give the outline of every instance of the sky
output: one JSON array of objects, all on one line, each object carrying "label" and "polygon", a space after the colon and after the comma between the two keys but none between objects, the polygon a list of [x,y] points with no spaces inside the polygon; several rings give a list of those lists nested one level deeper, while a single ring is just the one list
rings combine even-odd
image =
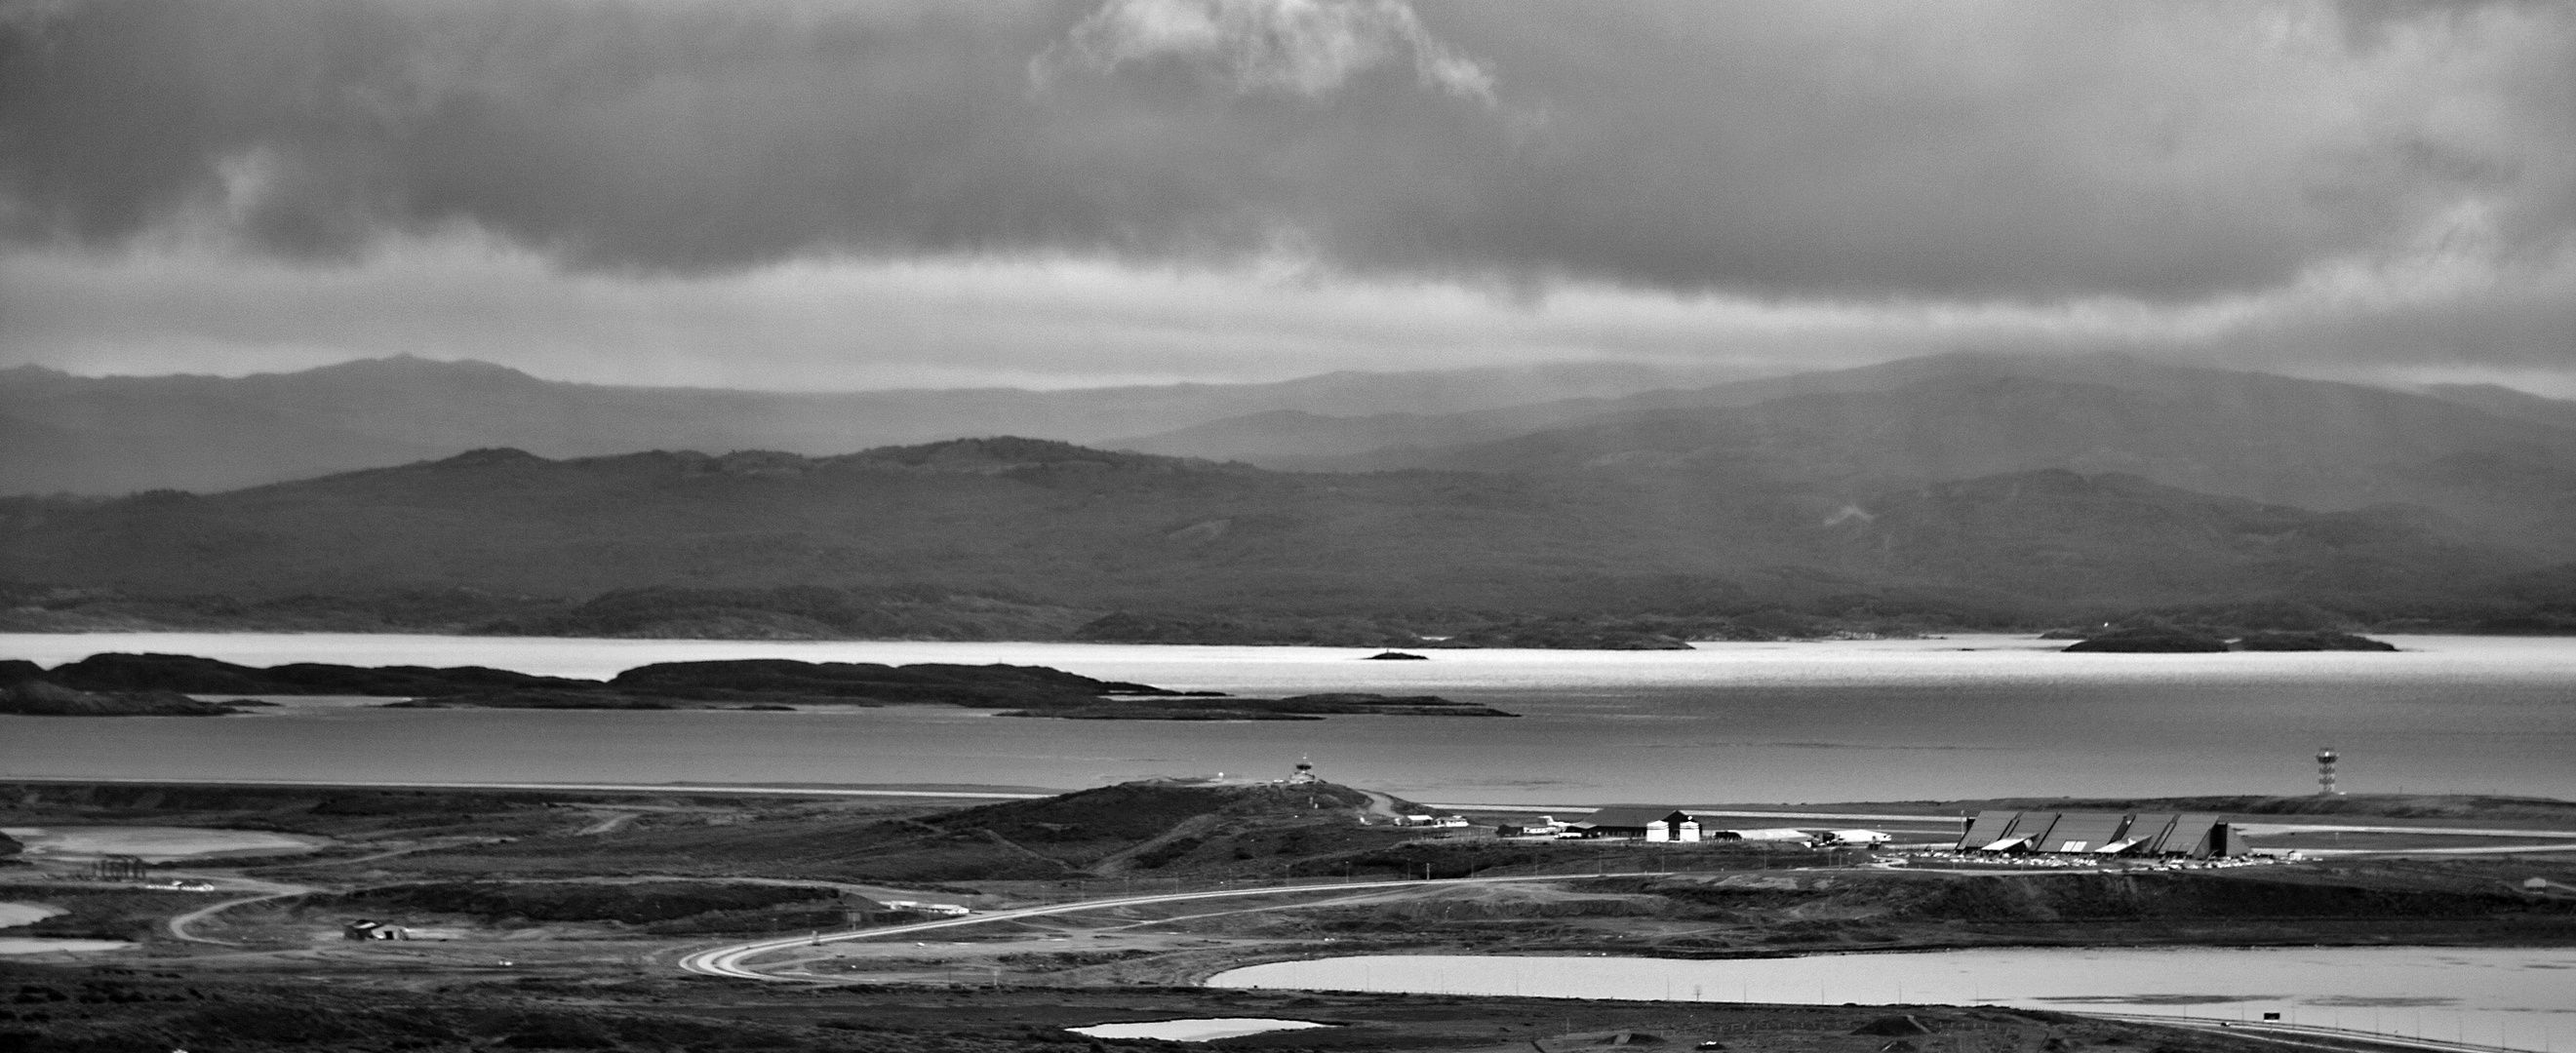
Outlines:
[{"label": "sky", "polygon": [[558,380],[799,390],[1271,380],[1341,369],[1399,370],[1602,359],[1798,370],[1960,349],[2135,353],[2185,362],[2394,382],[2483,379],[2576,398],[2576,5],[2562,3],[2048,2],[1537,2],[1533,0],[1092,0],[974,4],[757,0],[0,0],[0,366],[34,363],[85,373],[262,373],[393,354],[490,360]]}]

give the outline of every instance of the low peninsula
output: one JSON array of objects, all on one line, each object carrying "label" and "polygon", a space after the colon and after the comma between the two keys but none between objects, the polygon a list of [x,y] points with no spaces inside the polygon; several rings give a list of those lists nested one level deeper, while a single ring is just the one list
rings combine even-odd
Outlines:
[{"label": "low peninsula", "polygon": [[197,701],[188,695],[346,695],[397,698],[392,708],[785,710],[813,706],[945,705],[1006,711],[1006,715],[1079,719],[1228,720],[1316,719],[1336,715],[1514,716],[1491,707],[1430,696],[1393,696],[1359,693],[1307,695],[1275,699],[1237,698],[1213,692],[1175,691],[1137,683],[1100,680],[1042,666],[807,662],[776,659],[657,663],[628,669],[605,681],[529,674],[482,667],[354,666],[306,662],[262,668],[185,655],[108,653],[44,670],[24,662],[12,697],[32,691],[49,698],[81,696],[94,700],[65,710],[68,715],[110,715],[113,699],[153,699],[153,704],[208,715],[233,712],[231,706]]},{"label": "low peninsula", "polygon": [[164,690],[91,692],[64,687],[44,680],[32,679],[0,684],[0,714],[31,716],[220,716],[235,713],[238,705],[249,704],[201,701],[177,692]]}]

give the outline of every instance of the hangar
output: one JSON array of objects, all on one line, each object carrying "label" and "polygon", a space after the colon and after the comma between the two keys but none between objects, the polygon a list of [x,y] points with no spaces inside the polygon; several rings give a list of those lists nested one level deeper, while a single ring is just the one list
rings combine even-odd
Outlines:
[{"label": "hangar", "polygon": [[1696,817],[1685,811],[1664,806],[1614,806],[1597,810],[1580,822],[1568,824],[1568,830],[1582,837],[1637,839],[1654,842],[1697,842],[1701,840],[1701,827]]},{"label": "hangar", "polygon": [[2188,813],[2130,813],[2015,811],[1980,811],[1971,818],[1957,846],[1959,851],[2028,854],[2076,854],[2202,858],[2240,856],[2250,853],[2239,830],[2219,815]]}]

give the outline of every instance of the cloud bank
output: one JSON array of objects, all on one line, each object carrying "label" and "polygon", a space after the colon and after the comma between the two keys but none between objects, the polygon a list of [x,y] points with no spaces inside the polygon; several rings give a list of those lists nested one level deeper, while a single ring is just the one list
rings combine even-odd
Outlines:
[{"label": "cloud bank", "polygon": [[[1000,275],[1104,267],[1168,294],[1151,312],[1181,331],[1227,323],[1197,281],[1297,303],[1302,282],[1420,293],[1418,320],[1441,318],[1455,290],[1477,290],[1546,331],[1548,297],[1624,298],[1696,317],[1861,315],[1895,333],[1908,319],[2010,316],[2031,333],[2081,318],[2088,338],[2268,361],[2565,368],[2576,325],[2576,11],[2558,4],[2099,3],[1788,4],[1156,0],[999,5],[680,0],[616,6],[566,0],[81,0],[0,8],[0,278],[86,273],[92,290],[171,288],[167,327],[221,355],[246,345],[174,306],[225,287],[227,266],[345,277],[462,258],[442,245],[481,243],[568,291],[622,282],[717,312],[729,289],[823,273]],[[0,354],[30,361],[108,345],[126,322],[56,309],[26,317],[0,318]],[[1041,350],[996,337],[926,345],[1044,368]],[[1616,328],[1520,343],[1624,353]],[[430,337],[409,329],[347,346],[368,354]],[[797,336],[815,362],[866,353]],[[1421,325],[1379,328],[1383,358]],[[349,340],[318,329],[267,346]],[[1921,325],[1910,344],[1958,335]]]}]

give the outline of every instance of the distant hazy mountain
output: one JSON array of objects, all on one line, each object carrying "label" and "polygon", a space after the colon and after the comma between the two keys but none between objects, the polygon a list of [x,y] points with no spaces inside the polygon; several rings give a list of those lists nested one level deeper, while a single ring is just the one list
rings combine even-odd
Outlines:
[{"label": "distant hazy mountain", "polygon": [[[2544,424],[2551,400],[2488,398],[2520,409],[2505,416],[2449,398],[2255,373],[2163,366],[2131,359],[1952,355],[1683,391],[1438,416],[1333,420],[1281,417],[1216,422],[1140,444],[1167,453],[1195,453],[1194,446],[1224,446],[1229,457],[1272,466],[1351,471],[1420,468],[1504,472],[1651,474],[1673,479],[1759,476],[1855,495],[1944,481],[2051,468],[2128,474],[2194,491],[2331,511],[2403,502],[2429,506],[2502,542],[2576,555],[2576,429]],[[1391,440],[1366,453],[1329,453],[1322,434],[1344,443]]]},{"label": "distant hazy mountain", "polygon": [[193,376],[82,378],[32,366],[0,371],[0,493],[61,492],[111,494],[158,488],[208,492],[509,445],[552,457],[595,456],[653,449],[776,450],[823,456],[883,445],[1005,433],[1078,440],[1186,427],[1221,418],[1282,410],[1337,415],[1407,412],[1441,414],[1569,397],[1617,395],[1741,374],[1722,367],[1685,369],[1606,363],[1387,374],[1337,373],[1272,384],[1154,386],[1035,392],[1005,388],[798,394],[709,389],[617,387],[551,382],[488,363],[395,358],[352,362],[303,372],[232,378]]},{"label": "distant hazy mountain", "polygon": [[1106,440],[1102,446],[1175,456],[1231,458],[1269,467],[1309,470],[1365,470],[1420,462],[1419,451],[1501,439],[1584,422],[1613,420],[1659,410],[1745,407],[1792,396],[1886,391],[1934,379],[2017,377],[2106,384],[2145,391],[2172,392],[2206,385],[2213,379],[2255,375],[2170,367],[2120,355],[2055,355],[1964,352],[1899,360],[1860,368],[1731,381],[1704,387],[1667,387],[1621,395],[1588,395],[1449,413],[1422,412],[1337,417],[1319,412],[1268,412],[1218,420],[1168,432]]},{"label": "distant hazy mountain", "polygon": [[948,590],[1080,610],[1239,611],[1316,616],[1447,611],[1726,613],[1778,608],[1918,614],[1975,624],[2156,604],[2289,598],[2384,609],[2475,600],[2536,561],[2510,550],[2462,540],[2440,516],[2399,509],[2327,514],[2181,490],[2133,477],[2045,470],[1870,492],[1813,486],[1748,463],[1683,478],[1597,473],[1394,472],[1357,475],[1298,474],[1002,438],[876,450],[839,457],[657,453],[555,462],[508,449],[203,497],[165,493],[106,501],[22,499],[0,503],[0,579],[162,594],[286,595],[461,587],[514,594],[583,596],[620,588],[818,586]]},{"label": "distant hazy mountain", "polygon": [[[23,598],[53,588],[201,598],[428,596],[385,603],[491,605],[453,590],[570,600],[630,589],[858,589],[872,599],[822,603],[833,615],[656,594],[567,615],[580,626],[829,624],[888,633],[938,617],[996,632],[1066,633],[1109,611],[1155,631],[1214,613],[1297,619],[1447,617],[1446,613],[1878,618],[1973,626],[2174,604],[2308,603],[2379,623],[2576,625],[2576,560],[2576,429],[2552,425],[2551,406],[2482,391],[2418,393],[2128,360],[1956,355],[1738,383],[1507,403],[1531,392],[1648,381],[1618,370],[1321,377],[1279,385],[814,396],[558,385],[492,366],[385,360],[272,378],[88,381],[25,369],[0,376],[9,464],[32,473],[55,457],[108,474],[130,448],[137,472],[275,472],[347,458],[411,457],[413,463],[214,494],[0,499],[0,584]],[[845,449],[838,437],[907,429],[1017,431],[1045,424],[1104,432],[1193,417],[1138,444],[1341,471],[1301,472],[1025,439],[944,440],[817,457],[775,449]],[[615,454],[563,459],[503,448],[422,460],[421,449],[530,434],[571,450],[611,445]],[[383,603],[296,599],[286,607],[298,626],[389,616]],[[632,452],[687,446],[772,452]]]},{"label": "distant hazy mountain", "polygon": [[2479,384],[2475,385],[2430,385],[2426,390],[2436,397],[2476,408],[2498,416],[2567,428],[2576,428],[2576,401],[2549,398],[2497,385]]}]

